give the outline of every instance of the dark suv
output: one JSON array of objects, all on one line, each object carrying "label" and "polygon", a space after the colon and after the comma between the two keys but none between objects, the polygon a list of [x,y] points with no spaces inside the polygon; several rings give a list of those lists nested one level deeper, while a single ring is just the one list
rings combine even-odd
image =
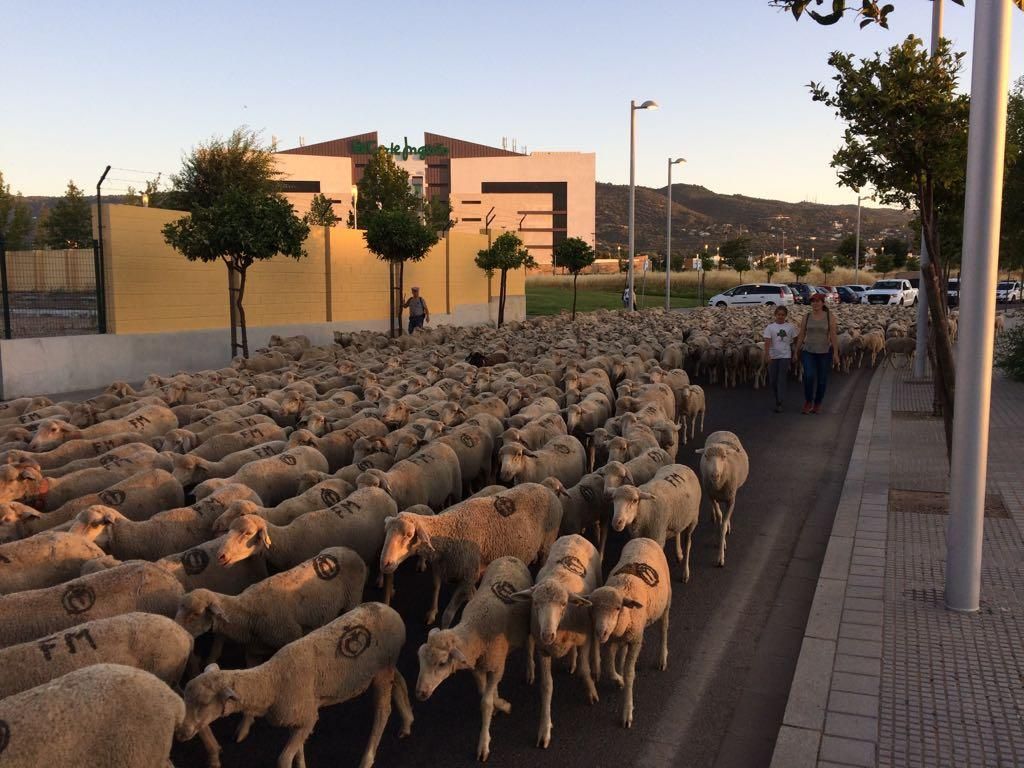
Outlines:
[{"label": "dark suv", "polygon": [[787,283],[786,285],[792,289],[796,303],[803,304],[809,304],[811,295],[814,293],[808,284],[800,283]]}]

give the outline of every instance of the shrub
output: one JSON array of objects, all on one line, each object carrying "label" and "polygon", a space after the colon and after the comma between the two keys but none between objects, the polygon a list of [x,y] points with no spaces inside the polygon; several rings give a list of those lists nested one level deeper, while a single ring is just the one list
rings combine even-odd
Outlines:
[{"label": "shrub", "polygon": [[1017,381],[1024,381],[1024,324],[1018,324],[1003,334],[996,347],[995,365],[1010,378]]}]

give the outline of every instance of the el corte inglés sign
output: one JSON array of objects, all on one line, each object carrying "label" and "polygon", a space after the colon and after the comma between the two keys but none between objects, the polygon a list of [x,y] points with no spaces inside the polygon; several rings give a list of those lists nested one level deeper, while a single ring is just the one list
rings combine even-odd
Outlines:
[{"label": "el corte ingl\u00e9s sign", "polygon": [[448,148],[441,144],[423,145],[418,147],[409,144],[407,137],[403,137],[403,144],[393,143],[380,145],[371,141],[351,141],[350,151],[352,155],[365,155],[374,154],[380,147],[393,155],[401,156],[403,160],[407,159],[411,156],[415,156],[421,159],[431,156],[444,156],[449,154]]}]

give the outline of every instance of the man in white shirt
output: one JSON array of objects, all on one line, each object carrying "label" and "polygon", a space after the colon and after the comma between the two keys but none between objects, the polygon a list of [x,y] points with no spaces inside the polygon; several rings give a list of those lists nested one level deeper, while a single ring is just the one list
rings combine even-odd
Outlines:
[{"label": "man in white shirt", "polygon": [[768,360],[769,387],[775,396],[775,412],[782,412],[790,364],[795,358],[795,353],[793,348],[798,332],[797,328],[788,321],[788,309],[784,306],[777,306],[774,312],[774,322],[765,327],[763,333],[765,353]]}]

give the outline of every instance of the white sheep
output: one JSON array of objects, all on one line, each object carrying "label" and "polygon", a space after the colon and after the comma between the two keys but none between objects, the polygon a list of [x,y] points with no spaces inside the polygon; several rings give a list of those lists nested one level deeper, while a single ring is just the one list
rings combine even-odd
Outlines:
[{"label": "white sheep", "polygon": [[69,533],[50,531],[21,540],[0,545],[0,595],[52,586],[78,576],[85,561],[104,556],[103,550],[91,542]]},{"label": "white sheep", "polygon": [[689,439],[693,439],[696,433],[697,419],[700,418],[700,430],[703,434],[706,411],[706,396],[703,388],[698,385],[692,384],[680,390],[681,399],[680,408],[680,422],[683,427],[681,432],[684,446],[687,442],[687,426],[689,433]]},{"label": "white sheep", "polygon": [[[696,451],[700,456],[700,470],[704,491],[710,499],[714,518],[719,530],[719,553],[717,565],[725,566],[726,539],[731,529],[731,520],[738,491],[746,481],[749,473],[749,458],[739,439],[733,432],[717,431],[708,436],[704,448]],[[725,513],[722,510],[722,504],[726,505]]]},{"label": "white sheep", "polygon": [[187,740],[219,718],[240,712],[250,717],[264,717],[270,725],[290,729],[290,736],[278,759],[278,767],[305,766],[304,745],[316,725],[319,707],[345,702],[359,695],[372,686],[375,694],[375,715],[369,741],[359,768],[372,767],[383,730],[390,716],[393,699],[402,721],[400,737],[409,736],[413,719],[406,683],[396,666],[406,633],[402,618],[392,609],[379,603],[365,603],[325,626],[283,647],[262,665],[246,670],[223,670],[212,664],[185,688],[185,720],[178,733],[179,738]]},{"label": "white sheep", "polygon": [[95,664],[69,673],[47,683],[0,700],[0,743],[4,765],[14,767],[95,765],[110,768],[151,768],[170,765],[170,752],[175,731],[184,718],[184,702],[164,682],[148,672],[117,664]]},{"label": "white sheep", "polygon": [[642,537],[633,539],[624,546],[619,561],[603,585],[588,595],[595,639],[600,644],[611,644],[613,652],[611,670],[612,677],[625,691],[621,723],[625,728],[631,727],[633,720],[633,690],[637,661],[642,645],[645,628],[656,622],[661,622],[661,644],[658,667],[662,671],[667,668],[669,623],[672,594],[669,566],[662,545],[651,539]]},{"label": "white sheep", "polygon": [[490,563],[473,598],[466,605],[460,622],[451,629],[432,629],[418,651],[419,673],[416,688],[417,698],[425,702],[441,683],[458,670],[467,669],[472,671],[480,689],[482,721],[478,741],[477,756],[480,761],[486,761],[490,753],[490,724],[495,709],[505,714],[511,714],[511,705],[498,694],[498,687],[504,675],[508,653],[513,649],[527,647],[528,681],[532,683],[534,674],[533,639],[529,628],[530,612],[527,606],[512,600],[512,593],[528,589],[532,584],[532,577],[524,564],[515,557],[502,557]]},{"label": "white sheep", "polygon": [[672,460],[667,453],[659,447],[650,449],[624,463],[619,461],[609,461],[601,471],[604,477],[604,496],[610,499],[615,489],[623,485],[639,485],[647,482],[652,479],[661,467],[671,464]]},{"label": "white sheep", "polygon": [[549,477],[557,477],[564,486],[569,487],[576,484],[587,471],[587,452],[575,436],[565,435],[550,440],[541,450],[533,451],[519,444],[505,444],[499,451],[499,459],[500,465],[499,476],[502,481],[520,483],[528,482],[539,483]]},{"label": "white sheep", "polygon": [[276,440],[233,452],[217,460],[210,460],[193,453],[180,454],[167,454],[172,463],[174,477],[186,487],[192,486],[209,479],[230,477],[247,464],[279,454],[286,450],[289,445],[283,440]]},{"label": "white sheep", "polygon": [[[693,470],[684,465],[674,464],[660,468],[652,480],[638,487],[621,485],[613,494],[613,505],[612,528],[620,532],[628,528],[630,536],[651,538],[663,546],[670,537],[674,538],[677,561],[684,563],[684,581],[688,581],[690,576],[689,562],[693,534],[698,521],[701,496],[700,482]],[[682,546],[682,535],[686,536],[685,555]]]},{"label": "white sheep", "polygon": [[169,685],[178,685],[193,649],[193,637],[169,618],[157,614],[134,612],[86,622],[63,630],[50,636],[0,649],[0,668],[6,671],[0,678],[0,699],[45,683],[80,668],[101,663],[119,664],[144,670],[155,675]]},{"label": "white sheep", "polygon": [[397,462],[386,472],[379,470],[368,470],[357,477],[356,487],[380,487],[392,496],[401,510],[417,504],[426,504],[436,511],[462,499],[463,487],[459,458],[453,449],[447,445],[435,442],[428,445],[407,459]]},{"label": "white sheep", "polygon": [[552,658],[559,658],[578,650],[580,674],[587,689],[589,701],[595,704],[599,699],[591,671],[591,656],[594,649],[591,620],[585,608],[590,604],[584,596],[601,585],[601,564],[597,549],[580,535],[568,535],[556,540],[550,551],[548,560],[539,572],[534,586],[512,594],[512,599],[531,603],[531,632],[540,654],[541,686],[541,715],[536,745],[545,748],[549,746],[552,732],[551,703],[553,689]]},{"label": "white sheep", "polygon": [[217,519],[213,527],[214,533],[224,533],[232,521],[244,514],[256,514],[273,524],[282,526],[289,524],[304,514],[333,506],[350,495],[355,489],[353,485],[338,478],[330,478],[321,481],[296,496],[286,500],[274,507],[265,507],[248,500],[239,501],[231,504]]},{"label": "white sheep", "polygon": [[266,505],[275,505],[295,495],[297,491],[298,483],[303,473],[310,471],[326,472],[328,468],[327,461],[319,451],[307,446],[297,446],[271,457],[253,461],[243,466],[230,477],[204,481],[195,488],[195,497],[200,500],[217,489],[233,483],[239,483],[252,488]]}]

